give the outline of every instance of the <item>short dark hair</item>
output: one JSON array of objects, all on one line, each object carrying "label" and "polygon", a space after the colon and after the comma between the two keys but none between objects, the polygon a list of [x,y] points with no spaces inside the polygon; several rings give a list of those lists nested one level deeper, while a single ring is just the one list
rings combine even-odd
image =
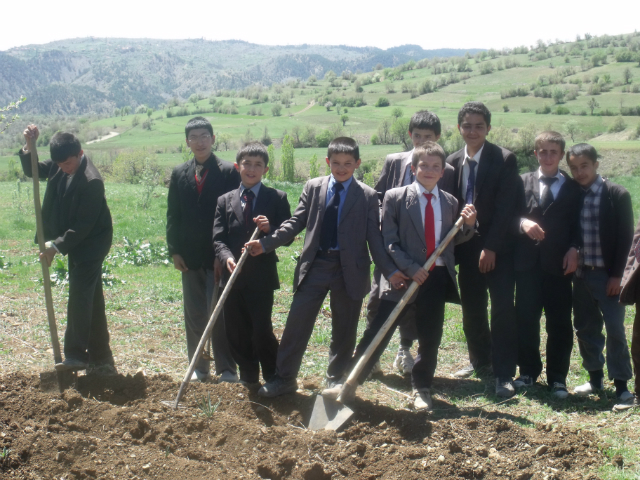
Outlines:
[{"label": "short dark hair", "polygon": [[328,147],[328,151],[327,156],[330,159],[333,154],[345,153],[353,156],[356,161],[360,159],[359,151],[359,147],[357,143],[353,138],[347,137],[338,137],[331,141]]},{"label": "short dark hair", "polygon": [[211,123],[205,118],[201,116],[197,116],[189,120],[185,128],[185,137],[188,138],[190,131],[196,129],[207,129],[211,136],[213,136],[213,129]]},{"label": "short dark hair", "polygon": [[78,155],[82,149],[79,139],[71,133],[58,132],[50,139],[50,151],[51,159],[56,163],[60,163],[66,161],[69,157],[73,157]]},{"label": "short dark hair", "polygon": [[412,157],[412,165],[416,170],[421,156],[425,155],[438,156],[441,160],[441,165],[444,170],[445,165],[446,157],[445,153],[443,149],[437,142],[427,141],[422,145],[415,148]]},{"label": "short dark hair", "polygon": [[535,138],[534,145],[534,149],[537,150],[539,149],[542,143],[547,142],[555,143],[561,147],[562,152],[564,152],[566,144],[564,137],[558,132],[549,130],[541,133]]},{"label": "short dark hair", "polygon": [[466,114],[478,114],[483,116],[487,126],[491,126],[491,113],[485,105],[481,102],[475,101],[465,103],[458,113],[458,125],[462,124],[463,119]]},{"label": "short dark hair", "polygon": [[598,154],[596,150],[592,145],[585,143],[574,144],[567,152],[566,155],[566,160],[568,164],[570,157],[577,157],[582,156],[586,157],[594,163],[598,161]]},{"label": "short dark hair", "polygon": [[265,166],[268,166],[269,158],[268,152],[265,146],[261,143],[257,141],[253,141],[246,144],[237,152],[236,157],[236,163],[239,165],[244,158],[248,156],[257,156],[261,157],[264,161]]},{"label": "short dark hair", "polygon": [[435,134],[437,136],[441,134],[441,124],[440,120],[436,114],[427,110],[422,110],[415,113],[411,118],[409,125],[409,132],[413,132],[414,128],[432,130]]}]

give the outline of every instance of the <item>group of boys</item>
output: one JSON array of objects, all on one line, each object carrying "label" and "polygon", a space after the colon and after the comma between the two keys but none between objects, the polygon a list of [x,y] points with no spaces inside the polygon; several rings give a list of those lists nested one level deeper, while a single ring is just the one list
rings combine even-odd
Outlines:
[{"label": "group of boys", "polygon": [[[445,302],[460,303],[470,363],[453,376],[494,375],[496,394],[505,398],[535,383],[542,372],[540,324],[543,309],[547,320],[546,373],[548,388],[558,398],[568,397],[567,383],[574,328],[589,381],[573,390],[582,396],[604,388],[604,326],[606,330],[606,364],[620,404],[632,405],[638,401],[626,388],[632,373],[624,326],[624,303],[639,303],[640,223],[633,238],[633,216],[629,192],[598,175],[597,151],[587,143],[572,146],[565,157],[573,178],[558,168],[565,155],[565,141],[558,132],[544,131],[534,140],[539,169],[519,176],[515,154],[485,140],[491,128],[491,113],[481,102],[468,102],[458,113],[458,128],[466,146],[447,158],[440,144],[441,124],[436,114],[421,110],[412,117],[408,130],[414,146],[412,151],[388,156],[375,190],[354,178],[360,163],[359,147],[353,139],[339,136],[330,143],[326,160],[331,174],[307,181],[292,216],[286,193],[261,183],[270,163],[266,148],[257,141],[244,145],[237,154],[235,166],[218,158],[211,150],[215,139],[211,125],[203,116],[190,119],[184,132],[194,158],[174,168],[168,192],[167,240],[171,257],[182,278],[188,358],[200,355],[192,380],[210,379],[209,362],[213,358],[220,382],[241,382],[267,398],[295,392],[300,366],[322,304],[329,293],[332,329],[324,395],[338,397],[345,378],[375,337],[412,282],[420,285],[366,364],[358,380],[361,384],[379,368],[379,358],[399,325],[401,342],[394,365],[403,373],[411,375],[415,409],[432,409],[431,392],[445,317]],[[90,366],[98,371],[116,372],[109,347],[101,284],[94,271],[103,262],[111,242],[111,220],[100,175],[79,147],[60,151],[68,134],[56,134],[51,142],[52,161],[40,162],[41,176],[49,179],[44,201],[45,235],[53,244],[41,256],[50,263],[55,253],[70,254],[70,297],[64,361],[55,368],[79,370]],[[280,343],[274,333],[271,318],[275,290],[279,288],[276,249],[291,242],[305,229],[304,245],[294,273],[293,298]],[[196,350],[213,308],[215,285],[225,285],[245,248],[249,254],[232,287],[212,336],[213,357]],[[461,216],[464,224],[427,272],[423,266]],[[635,371],[640,367],[640,315],[636,314],[632,347]],[[367,326],[356,347],[359,316],[365,295],[369,294]],[[25,174],[31,175],[27,146],[19,153]],[[30,125],[25,132],[26,140],[38,138],[37,127]],[[414,359],[409,349],[417,338],[419,355]],[[371,282],[371,256],[376,266]],[[486,312],[491,297],[491,316]]]}]

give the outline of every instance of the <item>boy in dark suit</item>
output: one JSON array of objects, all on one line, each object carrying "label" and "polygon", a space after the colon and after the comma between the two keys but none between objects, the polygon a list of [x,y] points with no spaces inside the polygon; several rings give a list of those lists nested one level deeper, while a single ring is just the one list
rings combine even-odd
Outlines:
[{"label": "boy in dark suit", "polygon": [[[391,189],[412,184],[415,178],[411,167],[412,157],[416,147],[421,145],[428,141],[437,142],[441,135],[441,124],[439,118],[433,113],[426,110],[422,110],[415,113],[412,117],[409,124],[409,135],[415,148],[409,151],[391,154],[387,155],[378,181],[375,186],[381,205],[386,192]],[[395,368],[405,375],[410,375],[415,361],[410,352],[414,339],[418,339],[415,324],[415,303],[406,309],[399,324],[400,344],[394,363]],[[370,324],[377,312],[380,300],[379,295],[380,272],[376,267],[373,274],[372,287],[367,305],[367,323]],[[438,183],[438,189],[454,195],[454,168],[446,164],[443,174]],[[373,368],[374,372],[381,370],[378,363]]]},{"label": "boy in dark suit", "polygon": [[578,268],[574,277],[573,292],[574,325],[584,368],[589,372],[589,381],[573,390],[575,394],[587,395],[604,388],[604,356],[605,338],[602,333],[603,323],[606,329],[606,360],[609,379],[614,381],[618,403],[633,402],[633,395],[628,391],[627,382],[633,376],[624,325],[625,305],[618,303],[622,279],[633,236],[633,214],[630,195],[623,187],[602,178],[597,172],[599,164],[597,152],[593,146],[583,143],[572,146],[566,156],[572,175],[583,189],[583,200],[580,215],[580,224],[582,232],[582,248],[580,252]]},{"label": "boy in dark suit", "polygon": [[[516,158],[512,152],[486,141],[486,137],[491,128],[491,114],[482,102],[467,102],[458,113],[458,128],[466,146],[446,159],[455,168],[456,194],[459,205],[474,204],[477,212],[478,230],[471,240],[455,247],[456,262],[459,266],[459,280],[463,319],[463,326],[469,350],[470,365],[455,373],[455,377],[466,378],[476,371],[489,372],[492,367],[496,380],[496,392],[498,396],[508,397],[516,393],[511,382],[516,370],[517,350],[517,335],[514,300],[515,280],[513,266],[514,235],[511,231],[517,203],[522,187],[522,181],[518,173]],[[491,298],[491,329],[488,321],[487,308],[488,304],[487,287]]]},{"label": "boy in dark suit", "polygon": [[[214,285],[219,279],[222,272],[221,264],[215,257],[212,239],[212,230],[218,197],[229,191],[236,190],[240,182],[240,176],[231,163],[220,160],[211,151],[215,138],[211,124],[204,117],[193,117],[187,124],[185,130],[187,144],[194,155],[193,159],[174,167],[169,185],[166,233],[169,253],[173,259],[174,267],[182,273],[182,282],[188,357],[190,362],[209,319],[212,306]],[[212,335],[212,345],[216,371],[222,381],[237,381],[236,366],[229,349],[223,322],[216,322]],[[210,378],[209,360],[203,357],[196,366],[192,380],[205,381]]]},{"label": "boy in dark suit", "polygon": [[[271,317],[275,290],[279,289],[279,280],[277,268],[278,259],[274,251],[264,255],[247,258],[224,304],[224,315],[226,332],[231,352],[240,370],[240,382],[250,385],[259,383],[260,364],[264,381],[270,381],[275,373],[278,342],[273,332]],[[286,193],[262,184],[262,177],[268,170],[269,157],[266,148],[260,142],[250,142],[237,153],[235,166],[241,177],[240,188],[219,196],[213,230],[213,238],[216,255],[229,274],[233,272],[244,246],[248,242],[257,226],[264,236],[274,231],[292,215]]]},{"label": "boy in dark suit", "polygon": [[[473,205],[466,205],[460,213],[465,218],[463,228],[438,258],[430,271],[423,270],[423,265],[450,231],[458,217],[458,203],[454,196],[440,190],[437,185],[444,173],[445,153],[439,145],[433,142],[426,142],[423,146],[415,148],[412,159],[412,171],[416,180],[410,185],[389,190],[384,197],[382,231],[385,244],[398,269],[421,286],[412,300],[415,305],[415,318],[419,343],[417,360],[411,372],[414,395],[414,406],[417,410],[432,409],[431,388],[437,364],[437,357],[443,329],[445,300],[452,297],[459,302],[454,261],[454,243],[461,243],[473,237],[476,214]],[[407,284],[403,279],[392,280],[391,284],[383,277],[381,284],[381,302],[376,316],[366,330],[356,349],[353,360],[354,365],[364,353],[403,295]],[[368,362],[359,379],[360,384],[365,380],[369,372],[386,347],[400,320],[400,315]],[[342,386],[324,390],[323,395],[338,397]],[[347,403],[354,398],[343,398]]]},{"label": "boy in dark suit", "polygon": [[548,386],[554,396],[562,399],[567,397],[566,379],[569,369],[573,340],[573,331],[571,319],[571,287],[572,273],[576,270],[581,239],[580,234],[579,215],[581,204],[580,186],[558,167],[564,156],[565,141],[560,133],[546,130],[535,138],[535,154],[540,166],[537,171],[523,174],[524,197],[520,216],[516,217],[515,227],[518,233],[515,252],[516,290],[516,310],[518,325],[518,363],[520,375],[514,382],[515,387],[533,386],[542,371],[542,363],[540,355],[540,319],[544,308],[548,338],[546,348],[547,365],[546,370]]},{"label": "boy in dark suit", "polygon": [[295,292],[277,354],[277,372],[273,379],[262,387],[258,393],[263,396],[272,397],[297,391],[296,377],[317,316],[327,293],[331,291],[332,332],[327,373],[327,385],[332,386],[341,379],[350,362],[356,338],[358,319],[363,299],[370,289],[370,250],[374,260],[384,274],[394,279],[404,277],[396,268],[385,250],[379,227],[379,206],[375,190],[355,180],[353,174],[360,164],[359,147],[353,139],[339,136],[330,143],[326,160],[331,172],[331,176],[312,179],[306,183],[293,216],[271,235],[247,244],[253,256],[270,252],[292,240],[306,227],[304,246],[296,268],[293,288]]},{"label": "boy in dark suit", "polygon": [[[109,338],[102,285],[102,264],[111,246],[113,233],[112,220],[106,201],[104,183],[97,169],[84,154],[79,141],[73,134],[58,132],[50,140],[51,159],[38,163],[39,179],[48,179],[42,209],[44,237],[49,245],[39,258],[50,266],[55,254],[68,255],[69,285],[69,297],[64,347],[65,360],[55,365],[56,370],[82,370],[86,368],[87,372],[108,375],[117,373],[109,343]],[[26,176],[32,177],[31,155],[26,145],[19,153],[23,170]],[[25,139],[35,142],[40,134],[36,125],[29,125],[24,132]]]}]

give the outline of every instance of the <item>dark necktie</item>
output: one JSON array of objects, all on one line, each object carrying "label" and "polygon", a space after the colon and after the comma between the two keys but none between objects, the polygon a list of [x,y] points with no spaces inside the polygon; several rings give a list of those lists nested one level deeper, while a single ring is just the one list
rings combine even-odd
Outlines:
[{"label": "dark necktie", "polygon": [[474,199],[475,177],[476,179],[475,169],[477,166],[477,161],[468,158],[467,160],[469,167],[469,174],[467,182],[467,187],[465,197],[465,204],[473,204]]},{"label": "dark necktie", "polygon": [[245,203],[243,213],[246,230],[251,232],[254,230],[253,213],[253,202],[255,195],[253,191],[248,189],[245,189],[242,196],[243,200]]},{"label": "dark necktie", "polygon": [[[427,199],[427,204],[425,208],[424,222],[425,236],[425,242],[427,247],[427,251],[426,258],[428,259],[435,250],[435,245],[436,241],[435,236],[435,221],[433,208],[431,202],[434,195],[430,193],[422,193]],[[430,271],[434,269],[435,263],[431,267]]]},{"label": "dark necktie", "polygon": [[545,192],[542,194],[540,205],[543,210],[545,210],[553,203],[554,199],[553,195],[551,191],[551,185],[559,179],[556,177],[541,177],[540,179],[546,186]]},{"label": "dark necktie", "polygon": [[334,187],[334,194],[326,208],[321,228],[320,237],[320,247],[323,251],[327,251],[332,248],[336,248],[338,241],[338,213],[340,202],[340,193],[344,188],[341,183],[336,183]]}]

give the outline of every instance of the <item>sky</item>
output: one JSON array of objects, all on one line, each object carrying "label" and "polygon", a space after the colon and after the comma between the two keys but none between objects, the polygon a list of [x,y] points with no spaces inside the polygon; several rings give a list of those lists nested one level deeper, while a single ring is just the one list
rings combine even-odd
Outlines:
[{"label": "sky", "polygon": [[539,38],[546,42],[555,40],[574,41],[576,36],[631,33],[637,29],[640,10],[637,0],[622,0],[615,3],[615,7],[591,7],[586,3],[564,0],[536,0],[529,2],[506,0],[482,1],[474,0],[415,2],[328,0],[313,2],[294,0],[277,0],[265,1],[247,0],[173,3],[124,0],[93,2],[73,0],[34,0],[27,2],[4,0],[1,8],[3,23],[0,38],[0,51],[31,44],[41,44],[63,39],[83,37],[142,38],[168,39],[203,38],[210,40],[240,39],[253,43],[271,45],[321,44],[328,45],[371,46],[386,48],[407,44],[416,44],[425,49],[448,48],[506,48],[535,44]]}]

